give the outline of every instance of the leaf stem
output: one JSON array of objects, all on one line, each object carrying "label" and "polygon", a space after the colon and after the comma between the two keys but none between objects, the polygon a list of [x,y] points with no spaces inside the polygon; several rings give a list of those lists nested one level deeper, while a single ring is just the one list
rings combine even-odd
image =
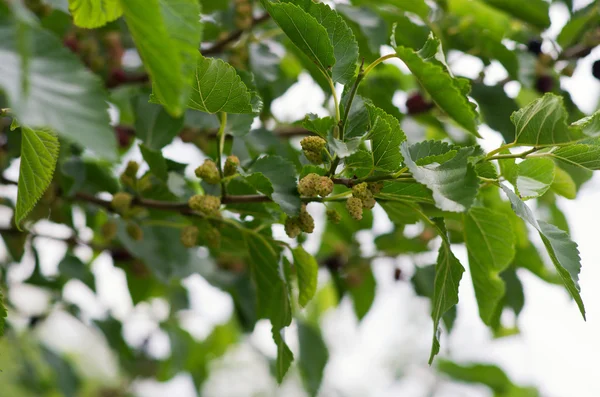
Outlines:
[{"label": "leaf stem", "polygon": [[364,77],[370,73],[376,66],[385,61],[397,57],[397,53],[393,53],[381,57],[374,61],[369,65],[367,67],[364,71]]},{"label": "leaf stem", "polygon": [[225,138],[225,130],[227,122],[227,113],[223,112],[219,114],[220,126],[217,135],[218,139],[217,140],[217,163],[220,177],[221,181],[221,196],[224,198],[226,195],[226,185],[224,180],[223,166],[222,161],[222,157],[224,148]]},{"label": "leaf stem", "polygon": [[489,153],[488,156],[483,160],[487,161],[504,159],[508,159],[525,158],[530,154],[534,153],[542,148],[536,147],[521,153],[515,154],[500,154],[489,157]]},{"label": "leaf stem", "polygon": [[334,102],[336,122],[340,123],[341,117],[340,108],[339,104],[339,100],[335,86],[335,84],[332,79],[328,76],[327,75],[327,79],[331,90]]},{"label": "leaf stem", "polygon": [[516,144],[515,142],[511,142],[513,143],[506,144],[501,146],[494,150],[493,150],[487,154],[485,159],[487,160],[488,158],[492,157],[497,154],[503,151],[511,148],[517,145]]}]

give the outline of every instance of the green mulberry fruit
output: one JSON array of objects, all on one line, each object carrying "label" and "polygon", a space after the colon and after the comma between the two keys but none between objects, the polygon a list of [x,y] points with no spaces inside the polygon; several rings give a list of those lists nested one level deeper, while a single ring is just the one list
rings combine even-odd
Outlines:
[{"label": "green mulberry fruit", "polygon": [[324,197],[328,196],[329,195],[333,192],[334,185],[333,180],[328,177],[324,176],[323,176],[321,177],[320,177],[316,186],[316,191],[319,196]]},{"label": "green mulberry fruit", "polygon": [[371,192],[368,188],[368,183],[364,182],[353,186],[352,191],[352,195],[356,198],[362,199],[366,199],[373,196]]},{"label": "green mulberry fruit", "polygon": [[126,212],[131,206],[134,197],[130,194],[125,192],[119,192],[114,194],[111,204],[112,206],[117,212],[122,213]]},{"label": "green mulberry fruit", "polygon": [[109,241],[115,238],[117,234],[117,230],[118,228],[117,223],[111,220],[109,220],[102,225],[101,230],[102,235],[106,241]]},{"label": "green mulberry fruit", "polygon": [[210,184],[218,184],[221,178],[217,166],[213,160],[206,159],[202,165],[198,167],[195,171],[196,176],[202,179]]},{"label": "green mulberry fruit", "polygon": [[374,195],[379,194],[382,190],[384,186],[383,182],[373,182],[375,183],[370,183],[368,184],[368,188],[371,192]]},{"label": "green mulberry fruit", "polygon": [[213,227],[210,227],[206,232],[205,237],[208,248],[209,247],[213,249],[217,249],[220,248],[221,244],[221,234],[219,230]]},{"label": "green mulberry fruit", "polygon": [[310,173],[301,179],[298,184],[298,191],[302,196],[313,197],[318,194],[318,188],[317,186],[320,182],[320,176],[314,173]]},{"label": "green mulberry fruit", "polygon": [[236,174],[237,172],[238,166],[240,165],[240,161],[238,157],[234,155],[230,155],[232,156],[228,156],[225,162],[224,169],[224,175],[227,176],[231,176]]},{"label": "green mulberry fruit", "polygon": [[190,198],[188,202],[189,205],[192,210],[198,211],[205,215],[218,215],[221,203],[220,198],[215,196],[207,195],[195,195]]},{"label": "green mulberry fruit", "polygon": [[298,217],[299,224],[302,231],[308,233],[312,233],[314,230],[315,225],[313,217],[309,213],[306,208],[306,205],[302,205],[301,211],[299,216]]},{"label": "green mulberry fruit", "polygon": [[190,248],[196,246],[199,232],[199,229],[195,226],[190,225],[185,227],[181,230],[180,239],[182,243],[185,247]]},{"label": "green mulberry fruit", "polygon": [[316,136],[310,136],[302,139],[300,143],[303,150],[306,151],[318,152],[319,153],[325,148],[326,142],[323,138]]},{"label": "green mulberry fruit", "polygon": [[141,241],[143,238],[143,231],[140,226],[136,223],[132,222],[129,222],[126,226],[126,231],[127,233],[133,240],[137,241]]},{"label": "green mulberry fruit", "polygon": [[334,209],[327,209],[326,214],[329,221],[333,223],[338,224],[341,220],[341,215]]},{"label": "green mulberry fruit", "polygon": [[350,197],[346,202],[346,207],[349,213],[352,217],[353,218],[357,220],[361,220],[363,216],[363,204],[361,199],[354,197]]},{"label": "green mulberry fruit", "polygon": [[287,217],[284,226],[285,231],[288,237],[293,238],[295,238],[300,235],[301,231],[302,231],[300,226],[298,217]]}]

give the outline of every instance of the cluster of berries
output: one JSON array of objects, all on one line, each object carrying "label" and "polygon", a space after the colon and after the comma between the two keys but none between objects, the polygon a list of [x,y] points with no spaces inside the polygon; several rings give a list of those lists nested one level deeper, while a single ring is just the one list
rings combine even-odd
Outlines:
[{"label": "cluster of berries", "polygon": [[313,173],[310,173],[300,180],[298,184],[298,192],[303,196],[310,197],[314,197],[318,196],[325,197],[331,194],[333,190],[334,184],[331,178]]},{"label": "cluster of berries", "polygon": [[323,159],[322,153],[326,145],[326,141],[322,138],[315,136],[310,136],[302,139],[300,143],[303,151],[306,157],[311,163],[318,164],[323,164]]},{"label": "cluster of berries", "polygon": [[313,233],[315,225],[314,220],[307,210],[305,204],[303,204],[299,215],[294,217],[287,217],[285,224],[285,231],[289,238],[293,238],[297,237],[302,232],[309,233]]},{"label": "cluster of berries", "polygon": [[[206,182],[210,184],[216,184],[220,183],[221,179],[220,173],[216,163],[212,160],[206,159],[202,165],[198,167],[195,171],[196,176],[202,179]],[[239,166],[240,162],[237,156],[232,155],[228,156],[225,162],[223,173],[225,177],[231,176],[236,174]]]},{"label": "cluster of berries", "polygon": [[357,220],[361,220],[363,216],[363,209],[371,210],[375,205],[376,203],[374,195],[379,193],[383,187],[383,183],[369,183],[363,182],[352,187],[352,197],[349,198],[346,203],[346,208],[352,217]]}]

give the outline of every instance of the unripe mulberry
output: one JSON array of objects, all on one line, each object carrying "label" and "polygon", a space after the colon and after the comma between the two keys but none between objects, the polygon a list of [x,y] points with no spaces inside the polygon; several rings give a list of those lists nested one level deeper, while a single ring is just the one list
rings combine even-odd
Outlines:
[{"label": "unripe mulberry", "polygon": [[306,151],[310,151],[319,153],[325,148],[326,142],[323,138],[316,136],[309,136],[302,139],[300,143],[303,150]]},{"label": "unripe mulberry", "polygon": [[333,223],[338,224],[341,220],[341,215],[334,209],[327,209],[326,214],[329,221]]},{"label": "unripe mulberry", "polygon": [[119,213],[123,213],[129,209],[133,200],[133,196],[131,194],[124,192],[119,192],[114,195],[111,204],[114,209]]},{"label": "unripe mulberry", "polygon": [[210,184],[218,184],[220,181],[220,175],[217,166],[213,160],[206,159],[202,165],[198,167],[195,171],[197,177],[202,179]]},{"label": "unripe mulberry", "polygon": [[312,233],[314,230],[315,225],[314,220],[306,208],[306,205],[302,205],[301,211],[299,216],[298,217],[299,224],[302,231],[306,233]]},{"label": "unripe mulberry", "polygon": [[302,196],[313,197],[318,194],[318,186],[317,186],[320,182],[320,176],[314,173],[310,173],[301,179],[298,184],[298,191]]},{"label": "unripe mulberry", "polygon": [[231,176],[236,174],[240,161],[238,157],[234,155],[230,155],[232,156],[228,156],[225,162],[224,169],[224,175],[227,176]]},{"label": "unripe mulberry", "polygon": [[220,248],[221,244],[221,234],[219,230],[213,227],[212,227],[207,230],[207,231],[205,235],[207,246],[213,249],[217,249]]},{"label": "unripe mulberry", "polygon": [[139,170],[139,164],[135,161],[129,161],[123,173],[124,174],[129,176],[133,178],[136,178],[136,176]]},{"label": "unripe mulberry", "polygon": [[285,231],[288,237],[292,238],[296,238],[301,232],[302,231],[299,224],[299,220],[298,217],[287,217],[284,226]]},{"label": "unripe mulberry", "polygon": [[316,186],[316,191],[319,196],[324,197],[325,197],[331,194],[333,190],[334,185],[333,181],[329,177],[323,176],[321,177],[320,177],[318,182]]},{"label": "unripe mulberry", "polygon": [[376,200],[372,197],[369,198],[361,200],[362,202],[363,208],[369,210],[373,209],[376,203]]},{"label": "unripe mulberry", "polygon": [[200,230],[195,226],[190,225],[185,227],[181,230],[180,239],[182,243],[185,247],[190,248],[196,246],[198,235]]},{"label": "unripe mulberry", "polygon": [[352,190],[352,194],[353,196],[362,200],[365,199],[372,197],[372,193],[371,192],[368,188],[368,183],[364,182],[353,186]]},{"label": "unripe mulberry", "polygon": [[323,164],[323,157],[321,152],[317,152],[305,150],[304,153],[306,157],[311,163],[316,164]]},{"label": "unripe mulberry", "polygon": [[137,241],[141,241],[143,238],[143,231],[140,226],[136,223],[132,222],[129,222],[126,226],[126,231],[127,233],[133,240]]},{"label": "unripe mulberry", "polygon": [[117,227],[118,229],[116,222],[109,220],[102,225],[101,230],[102,236],[103,236],[105,240],[109,241],[115,238],[117,233]]},{"label": "unripe mulberry", "polygon": [[350,197],[346,202],[346,207],[349,213],[352,217],[353,218],[357,220],[361,220],[363,216],[363,204],[361,200],[361,199],[354,197]]},{"label": "unripe mulberry", "polygon": [[370,183],[368,184],[368,188],[371,192],[373,195],[378,194],[381,192],[384,186],[383,182],[373,182],[375,183]]},{"label": "unripe mulberry", "polygon": [[192,210],[198,211],[206,215],[218,215],[221,203],[221,202],[219,197],[208,195],[195,195],[190,198],[188,202],[189,205]]}]

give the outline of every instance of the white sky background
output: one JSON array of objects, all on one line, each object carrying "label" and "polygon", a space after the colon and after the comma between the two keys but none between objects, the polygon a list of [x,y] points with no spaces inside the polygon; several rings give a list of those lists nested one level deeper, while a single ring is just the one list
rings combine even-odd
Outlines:
[{"label": "white sky background", "polygon": [[[569,219],[573,239],[578,243],[582,259],[581,286],[588,317],[585,323],[564,288],[547,285],[525,271],[518,273],[525,287],[526,304],[518,323],[522,333],[517,336],[494,340],[479,318],[464,247],[454,246],[455,253],[467,269],[461,284],[458,318],[453,333],[442,338],[442,355],[458,362],[486,362],[499,364],[515,382],[539,387],[544,397],[600,397],[598,377],[600,349],[600,255],[598,240],[600,213],[600,177],[596,176],[582,191],[576,201],[560,200],[559,205]],[[432,327],[428,300],[416,297],[408,282],[394,282],[392,277],[393,261],[383,260],[374,264],[378,285],[376,300],[369,314],[358,324],[349,301],[344,301],[338,308],[327,313],[322,320],[323,333],[331,354],[321,391],[323,397],[387,396],[426,397],[486,397],[491,395],[487,388],[452,384],[441,379],[426,365],[430,347]],[[123,272],[113,267],[109,255],[102,255],[92,265],[97,281],[98,298],[79,282],[70,282],[66,289],[66,296],[83,307],[88,318],[101,318],[108,310],[114,316],[125,321],[124,333],[130,343],[138,345],[151,334],[149,351],[158,356],[169,354],[168,337],[157,328],[157,322],[166,317],[168,304],[160,299],[133,307],[129,297]],[[231,349],[223,359],[215,362],[211,377],[204,386],[202,395],[207,397],[304,396],[297,370],[291,369],[282,388],[276,387],[263,354],[274,355],[268,323],[261,322],[252,336],[244,343]],[[90,330],[64,312],[57,311],[36,331],[49,346],[67,353],[78,361],[87,375],[116,381],[116,363],[98,333]],[[228,296],[213,288],[197,275],[185,281],[190,291],[191,309],[183,317],[184,325],[200,339],[208,335],[215,324],[226,322],[233,308]],[[280,120],[294,121],[308,112],[326,114],[321,106],[324,96],[308,76],[304,75],[294,87],[274,104],[274,113]],[[581,61],[574,76],[562,82],[582,110],[590,114],[597,108],[600,95],[600,82],[591,76],[591,63],[600,57],[600,47],[593,54]],[[17,284],[29,275],[33,263],[30,256],[9,273],[9,281],[15,283],[10,292],[10,300],[31,314],[42,312],[47,298],[40,289]],[[139,397],[161,397],[167,395],[193,397],[197,395],[189,376],[182,375],[164,384],[147,381],[136,383],[135,389]],[[38,239],[36,245],[40,252],[42,268],[46,274],[54,274],[65,249],[53,241]],[[193,164],[201,163],[201,154],[197,149],[179,142],[164,149],[166,157]],[[476,67],[472,57],[449,58],[455,72],[460,75]],[[558,32],[566,20],[566,11],[561,4],[552,6],[552,31]],[[382,210],[377,208],[375,234],[386,232],[392,227]],[[482,145],[489,150],[500,144],[499,134],[484,130]],[[373,249],[373,234],[361,233],[361,246],[366,253]],[[69,231],[43,224],[37,229],[56,235]],[[286,335],[292,347],[297,347],[293,325]],[[308,247],[314,249],[322,225],[318,225],[316,235],[309,238]],[[499,66],[492,79],[501,80],[505,72]],[[8,177],[17,178],[18,164],[14,164]],[[403,258],[397,264],[410,267],[411,258]],[[91,257],[89,252],[82,248],[78,253],[84,259]],[[10,316],[14,324],[23,324],[26,319]],[[588,4],[588,0],[575,0],[576,6]],[[311,205],[310,209],[315,215],[321,208]],[[421,263],[428,263],[436,259],[434,255]],[[4,247],[0,243],[0,256],[5,255]],[[282,228],[276,227],[276,233],[283,235]],[[133,152],[130,157],[140,158],[139,153]],[[11,188],[6,188],[11,195],[17,193]],[[0,212],[0,220],[9,217]]]}]

